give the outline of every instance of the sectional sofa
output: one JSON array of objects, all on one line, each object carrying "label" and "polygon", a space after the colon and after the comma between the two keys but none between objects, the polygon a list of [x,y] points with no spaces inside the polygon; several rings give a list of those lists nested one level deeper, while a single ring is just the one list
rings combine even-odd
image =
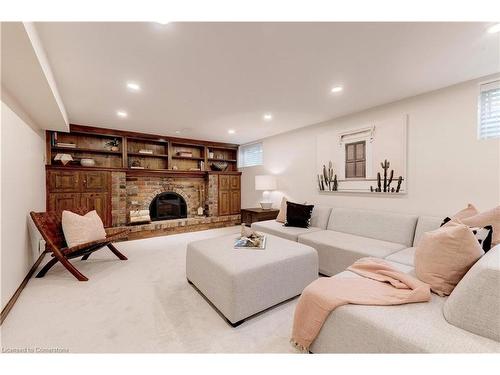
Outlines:
[{"label": "sectional sofa", "polygon": [[[330,315],[310,350],[316,353],[406,353],[429,352],[435,353],[450,352],[500,352],[500,245],[492,249],[474,265],[448,297],[439,297],[433,293],[431,302],[396,306],[372,306],[350,305],[340,307]],[[423,234],[440,226],[443,218],[392,213],[368,210],[315,206],[311,218],[311,225],[308,229],[287,227],[273,220],[253,223],[252,229],[309,245],[317,250],[319,259],[319,272],[324,275],[338,277],[361,277],[345,269],[358,259],[369,256],[385,259],[398,269],[414,275],[414,259],[415,247]]]}]

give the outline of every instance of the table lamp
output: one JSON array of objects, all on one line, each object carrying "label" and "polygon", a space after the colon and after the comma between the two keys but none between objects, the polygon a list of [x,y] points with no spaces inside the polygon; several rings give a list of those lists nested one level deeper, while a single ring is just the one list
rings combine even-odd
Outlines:
[{"label": "table lamp", "polygon": [[270,191],[277,189],[276,177],[273,175],[256,175],[255,178],[255,188],[258,192],[259,190],[263,191],[263,198],[260,204],[263,209],[272,209],[272,202],[270,199]]}]

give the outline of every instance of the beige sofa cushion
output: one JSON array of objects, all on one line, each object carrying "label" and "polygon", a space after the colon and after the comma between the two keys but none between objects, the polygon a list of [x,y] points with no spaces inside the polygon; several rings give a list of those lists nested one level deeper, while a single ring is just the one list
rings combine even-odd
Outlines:
[{"label": "beige sofa cushion", "polygon": [[414,259],[416,247],[410,247],[412,248],[407,248],[400,251],[394,253],[386,257],[385,259],[394,262],[414,267]]},{"label": "beige sofa cushion", "polygon": [[280,223],[274,220],[267,220],[269,221],[264,221],[252,223],[251,228],[258,232],[262,232],[278,236],[279,237],[293,241],[297,241],[299,235],[304,234],[310,233],[322,230],[321,228],[313,227],[306,228],[292,227],[287,227]]},{"label": "beige sofa cushion", "polygon": [[106,234],[103,223],[101,219],[95,210],[89,212],[83,216],[77,214],[66,210],[62,212],[62,227],[66,242],[69,248],[75,246],[89,242],[104,239],[106,238]]},{"label": "beige sofa cushion", "polygon": [[467,273],[452,292],[444,305],[443,312],[446,319],[449,323],[468,331],[494,340],[500,342],[500,244],[486,253]]},{"label": "beige sofa cushion", "polygon": [[419,243],[415,252],[415,269],[417,277],[431,286],[431,290],[441,296],[449,295],[468,270],[484,253],[482,249],[470,228],[466,225],[453,222],[449,222],[448,224],[434,231],[425,233]]},{"label": "beige sofa cushion", "polygon": [[330,207],[318,205],[314,205],[314,207],[311,215],[310,226],[319,228],[324,229],[326,229],[328,225],[328,221],[331,213],[332,212],[332,208]]},{"label": "beige sofa cushion", "polygon": [[340,208],[333,208],[330,217],[327,229],[334,231],[346,233],[406,245],[403,247],[408,247],[412,246],[418,217],[415,215],[410,215],[360,209]]},{"label": "beige sofa cushion", "polygon": [[321,273],[327,275],[333,275],[343,271],[357,260],[367,256],[383,258],[406,247],[403,245],[380,240],[329,230],[323,230],[312,233],[299,235],[299,242],[311,246],[317,250],[319,258],[319,268]]}]

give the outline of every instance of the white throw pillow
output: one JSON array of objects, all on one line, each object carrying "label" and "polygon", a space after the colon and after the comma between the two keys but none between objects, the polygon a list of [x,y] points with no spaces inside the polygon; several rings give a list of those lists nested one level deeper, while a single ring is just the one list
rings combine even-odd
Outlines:
[{"label": "white throw pillow", "polygon": [[106,234],[103,223],[101,219],[95,210],[88,212],[84,217],[70,211],[65,210],[62,214],[62,227],[68,248],[89,242],[104,239],[106,238]]}]

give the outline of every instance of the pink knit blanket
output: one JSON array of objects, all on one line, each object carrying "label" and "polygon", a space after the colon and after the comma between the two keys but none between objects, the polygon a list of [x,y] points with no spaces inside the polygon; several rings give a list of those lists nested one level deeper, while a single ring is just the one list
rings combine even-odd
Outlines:
[{"label": "pink knit blanket", "polygon": [[361,258],[347,269],[363,277],[323,277],[316,280],[306,287],[299,299],[295,312],[291,342],[299,349],[303,351],[308,351],[310,346],[317,336],[330,313],[338,307],[347,304],[370,305],[396,305],[429,301],[431,297],[430,287],[416,278],[395,269],[383,260],[375,258]]}]

